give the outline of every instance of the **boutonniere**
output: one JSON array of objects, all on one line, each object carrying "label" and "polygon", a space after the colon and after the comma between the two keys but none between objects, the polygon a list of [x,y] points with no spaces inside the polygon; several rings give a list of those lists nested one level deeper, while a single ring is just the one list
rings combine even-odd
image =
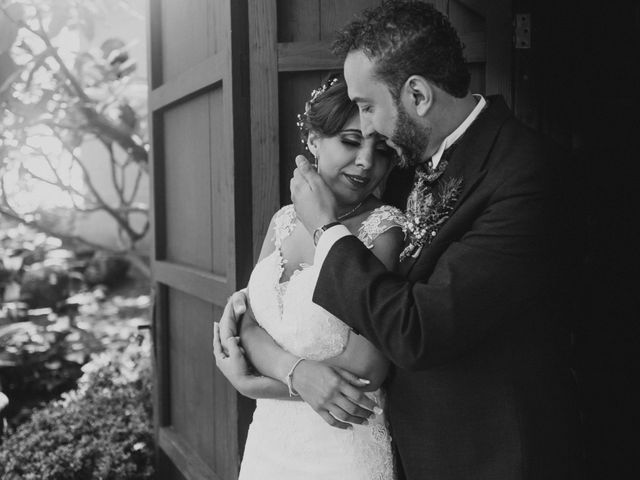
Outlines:
[{"label": "boutonniere", "polygon": [[461,193],[463,182],[462,178],[450,178],[440,186],[440,196],[434,197],[431,187],[426,181],[422,187],[418,184],[408,201],[406,216],[405,233],[408,238],[408,243],[400,256],[401,261],[409,257],[417,257],[425,245],[431,244],[440,229],[449,218]]}]

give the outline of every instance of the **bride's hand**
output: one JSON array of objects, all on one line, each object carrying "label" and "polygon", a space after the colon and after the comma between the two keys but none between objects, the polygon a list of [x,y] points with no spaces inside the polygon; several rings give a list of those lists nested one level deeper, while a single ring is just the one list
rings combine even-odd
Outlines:
[{"label": "bride's hand", "polygon": [[368,382],[359,378],[347,371],[337,367],[333,367],[311,360],[304,360],[295,368],[292,378],[292,386],[302,399],[307,403],[330,425],[341,429],[351,428],[351,423],[362,424],[374,413],[383,413],[379,406],[360,389],[367,386]]},{"label": "bride's hand", "polygon": [[[229,337],[223,341],[221,337],[220,324],[214,323],[214,330],[213,349],[217,367],[239,393],[243,395],[254,399],[262,397],[265,391],[278,390],[282,389],[281,382],[267,377],[255,375],[245,357],[244,351],[238,343],[238,337]],[[224,343],[227,348],[222,348]]]},{"label": "bride's hand", "polygon": [[233,295],[229,298],[225,307],[219,323],[219,332],[222,340],[221,344],[224,353],[228,355],[226,340],[239,335],[238,330],[238,325],[240,320],[247,309],[247,302],[246,289],[244,289],[231,294]]}]

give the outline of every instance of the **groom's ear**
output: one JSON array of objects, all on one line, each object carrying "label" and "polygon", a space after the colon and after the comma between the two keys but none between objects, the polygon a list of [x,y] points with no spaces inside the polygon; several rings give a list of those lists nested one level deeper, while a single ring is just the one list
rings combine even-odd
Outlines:
[{"label": "groom's ear", "polygon": [[432,86],[424,77],[417,75],[411,75],[406,81],[403,88],[403,95],[405,98],[405,106],[412,108],[416,115],[421,117],[425,116],[433,104],[434,94]]}]

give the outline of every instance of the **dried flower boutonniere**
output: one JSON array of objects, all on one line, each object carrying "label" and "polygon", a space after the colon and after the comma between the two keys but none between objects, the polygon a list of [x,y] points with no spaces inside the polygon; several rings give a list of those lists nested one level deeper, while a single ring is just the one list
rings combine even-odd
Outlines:
[{"label": "dried flower boutonniere", "polygon": [[463,182],[462,178],[450,178],[440,186],[440,195],[434,199],[431,187],[427,182],[422,186],[418,185],[410,197],[407,205],[405,231],[408,237],[408,244],[401,254],[399,259],[402,261],[409,257],[417,257],[425,244],[430,245],[440,229],[449,218],[461,193]]}]

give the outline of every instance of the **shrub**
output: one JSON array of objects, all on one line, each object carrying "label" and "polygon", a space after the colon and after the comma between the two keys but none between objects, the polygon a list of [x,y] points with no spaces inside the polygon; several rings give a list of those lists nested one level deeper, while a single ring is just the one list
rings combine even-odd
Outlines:
[{"label": "shrub", "polygon": [[32,417],[7,437],[0,446],[0,478],[16,480],[77,480],[98,479],[107,480],[148,479],[153,477],[153,433],[151,421],[151,374],[148,357],[133,346],[114,359],[105,354],[89,364],[77,390],[33,413]]}]

